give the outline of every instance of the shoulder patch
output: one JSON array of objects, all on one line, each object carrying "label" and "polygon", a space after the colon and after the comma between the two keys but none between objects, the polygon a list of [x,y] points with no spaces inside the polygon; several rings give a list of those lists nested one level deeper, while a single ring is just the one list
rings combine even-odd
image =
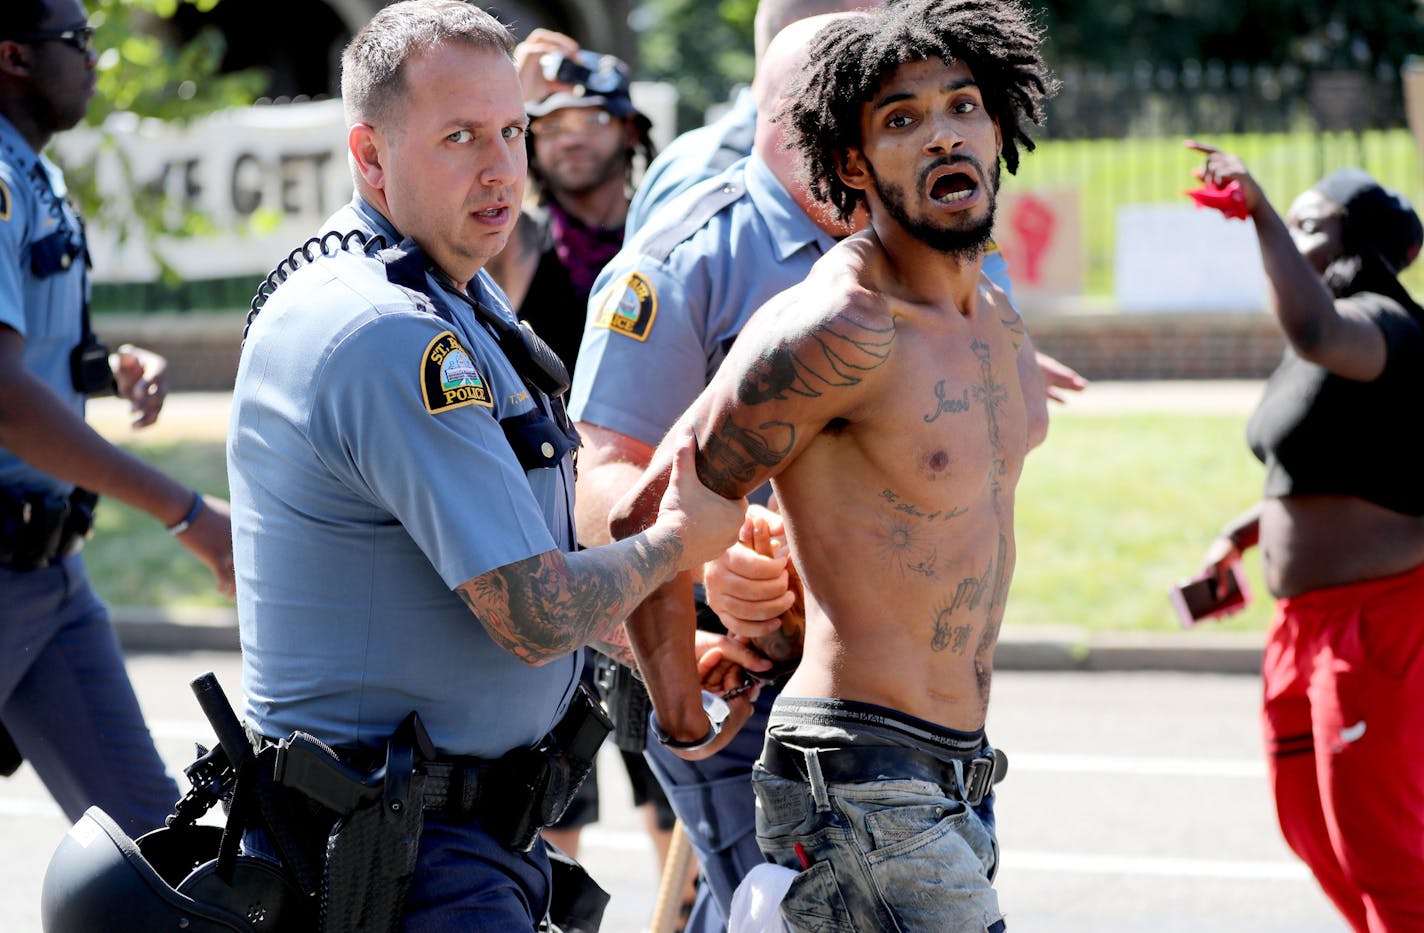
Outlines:
[{"label": "shoulder patch", "polygon": [[5,222],[9,221],[11,214],[11,197],[9,189],[3,180],[0,180],[0,222]]},{"label": "shoulder patch", "polygon": [[656,317],[658,301],[655,290],[647,277],[635,271],[612,283],[606,290],[593,323],[594,327],[606,328],[639,341],[646,341]]},{"label": "shoulder patch", "polygon": [[424,352],[420,366],[422,395],[428,412],[435,414],[471,405],[493,409],[493,400],[489,387],[477,370],[471,357],[458,341],[454,333],[446,330],[430,342]]}]

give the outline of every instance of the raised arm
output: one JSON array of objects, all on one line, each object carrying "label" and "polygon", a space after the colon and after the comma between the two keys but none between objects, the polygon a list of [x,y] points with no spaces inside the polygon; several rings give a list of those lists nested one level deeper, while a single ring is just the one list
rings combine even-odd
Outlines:
[{"label": "raised arm", "polygon": [[1387,350],[1384,335],[1373,321],[1347,299],[1335,300],[1296,244],[1289,229],[1238,157],[1190,140],[1185,145],[1208,156],[1205,165],[1193,172],[1201,181],[1223,187],[1235,180],[1240,184],[1251,219],[1255,226],[1267,281],[1269,305],[1282,326],[1285,337],[1299,356],[1345,378],[1371,382],[1383,372]]}]

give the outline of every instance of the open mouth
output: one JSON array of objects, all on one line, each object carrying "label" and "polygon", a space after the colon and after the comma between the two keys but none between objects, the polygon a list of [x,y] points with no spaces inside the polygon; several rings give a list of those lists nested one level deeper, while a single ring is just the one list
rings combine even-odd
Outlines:
[{"label": "open mouth", "polygon": [[963,201],[971,197],[977,189],[976,183],[968,174],[960,172],[953,172],[941,176],[932,183],[930,191],[930,197],[937,202],[943,204],[952,204]]}]

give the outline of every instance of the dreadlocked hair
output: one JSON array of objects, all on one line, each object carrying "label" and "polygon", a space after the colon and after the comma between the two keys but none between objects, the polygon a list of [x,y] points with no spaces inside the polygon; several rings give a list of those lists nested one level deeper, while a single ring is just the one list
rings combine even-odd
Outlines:
[{"label": "dreadlocked hair", "polygon": [[809,190],[818,201],[832,205],[842,220],[848,219],[865,195],[843,183],[838,172],[847,149],[862,147],[861,106],[872,100],[886,78],[904,64],[936,58],[962,62],[971,70],[989,115],[998,123],[1002,139],[1002,159],[1010,174],[1017,172],[1021,146],[1030,152],[1036,147],[1026,129],[1044,122],[1043,101],[1059,88],[1040,56],[1041,26],[1017,0],[890,0],[883,8],[834,20],[813,37],[805,67],[789,89],[777,118],[787,124],[787,147],[800,153]]}]

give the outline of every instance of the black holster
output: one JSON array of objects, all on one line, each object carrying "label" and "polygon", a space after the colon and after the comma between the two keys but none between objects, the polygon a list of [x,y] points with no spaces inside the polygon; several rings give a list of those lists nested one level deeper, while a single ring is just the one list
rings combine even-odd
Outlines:
[{"label": "black holster", "polygon": [[632,669],[604,655],[596,655],[595,681],[602,693],[614,726],[613,741],[620,750],[641,754],[646,746],[651,701],[645,686]]},{"label": "black holster", "polygon": [[480,815],[486,829],[506,846],[517,851],[529,851],[538,838],[540,830],[558,821],[591,771],[599,748],[614,726],[596,698],[580,682],[566,714],[537,748],[517,749],[482,768],[479,778]]},{"label": "black holster", "polygon": [[321,933],[349,931],[399,931],[405,898],[414,874],[423,819],[425,777],[417,766],[435,753],[417,715],[411,712],[388,741],[381,795],[364,801],[338,819],[328,834],[321,888]]},{"label": "black holster", "polygon": [[98,495],[76,487],[67,497],[43,493],[26,493],[0,488],[0,564],[18,571],[27,571],[46,567],[79,550],[92,528]]}]

